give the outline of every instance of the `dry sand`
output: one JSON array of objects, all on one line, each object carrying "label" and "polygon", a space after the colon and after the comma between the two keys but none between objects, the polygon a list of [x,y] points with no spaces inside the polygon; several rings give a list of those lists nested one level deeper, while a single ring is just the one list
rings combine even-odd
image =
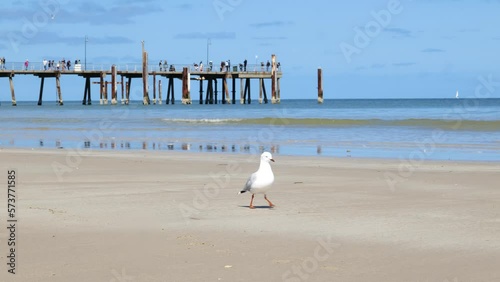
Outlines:
[{"label": "dry sand", "polygon": [[[256,156],[211,153],[157,152],[117,152],[103,151],[80,153],[63,150],[31,150],[1,149],[0,154],[0,181],[2,188],[0,199],[0,281],[293,281],[391,281],[424,282],[500,281],[500,163],[463,163],[426,161],[412,166],[398,160],[341,159],[314,157],[289,157],[276,155],[273,167],[277,180],[268,195],[277,208],[269,209],[261,195],[256,198],[257,210],[248,209],[250,194],[237,195],[249,174],[258,167]],[[16,276],[8,273],[7,228],[7,170],[12,168],[17,170]]]}]

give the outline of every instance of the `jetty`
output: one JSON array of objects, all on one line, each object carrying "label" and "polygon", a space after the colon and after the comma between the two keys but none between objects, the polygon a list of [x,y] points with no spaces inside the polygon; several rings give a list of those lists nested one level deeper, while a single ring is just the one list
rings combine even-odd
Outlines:
[{"label": "jetty", "polygon": [[[91,84],[99,84],[99,104],[118,104],[118,88],[121,88],[121,104],[130,104],[130,89],[133,78],[140,78],[143,88],[143,105],[163,104],[162,89],[162,76],[168,82],[165,104],[175,104],[174,80],[182,80],[182,90],[181,103],[186,104],[192,104],[191,83],[199,82],[199,104],[215,104],[219,102],[223,104],[235,104],[237,100],[236,96],[237,90],[237,83],[239,79],[240,104],[248,104],[252,103],[251,86],[251,80],[258,80],[259,90],[259,103],[268,103],[265,80],[271,80],[271,104],[280,103],[280,80],[283,74],[276,61],[276,56],[272,54],[270,66],[256,65],[243,69],[241,65],[214,70],[207,67],[202,70],[192,65],[172,65],[163,67],[156,65],[148,64],[147,53],[143,50],[143,61],[140,67],[129,70],[128,66],[112,65],[104,69],[96,70],[84,69],[81,64],[75,64],[71,70],[55,69],[46,69],[42,66],[37,69],[0,69],[0,78],[9,78],[11,98],[13,107],[17,105],[15,94],[14,79],[15,75],[30,75],[40,78],[40,89],[38,99],[38,105],[42,105],[45,79],[56,79],[57,104],[64,105],[60,80],[65,76],[75,75],[84,78],[85,82],[82,101],[83,105],[92,105]],[[152,76],[152,92],[148,85]]]}]

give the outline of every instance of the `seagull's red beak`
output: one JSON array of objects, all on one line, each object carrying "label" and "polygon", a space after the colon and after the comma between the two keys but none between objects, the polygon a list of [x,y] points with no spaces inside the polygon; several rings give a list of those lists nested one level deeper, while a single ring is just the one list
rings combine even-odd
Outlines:
[{"label": "seagull's red beak", "polygon": [[271,158],[270,160],[273,162],[275,162],[275,160]]}]

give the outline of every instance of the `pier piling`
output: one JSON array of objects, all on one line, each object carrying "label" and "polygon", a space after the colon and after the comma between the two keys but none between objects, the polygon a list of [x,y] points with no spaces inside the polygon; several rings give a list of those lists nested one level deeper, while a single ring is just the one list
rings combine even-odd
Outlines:
[{"label": "pier piling", "polygon": [[40,106],[42,105],[42,98],[43,94],[44,82],[45,77],[41,77],[41,78],[40,86],[39,97],[37,105]]},{"label": "pier piling", "polygon": [[167,89],[167,93],[166,104],[170,104],[170,100],[172,103],[173,104],[175,104],[174,89],[174,79],[173,77],[169,77],[168,85]]},{"label": "pier piling", "polygon": [[318,68],[318,103],[323,103],[323,93],[322,76],[322,69],[320,68]]},{"label": "pier piling", "polygon": [[9,76],[9,81],[11,93],[11,96],[12,106],[16,106],[17,104],[15,94],[14,86],[13,81],[14,74],[12,71],[11,74]]},{"label": "pier piling", "polygon": [[217,79],[212,80],[214,81],[214,93],[215,97],[212,102],[215,104],[219,103],[218,102],[218,92],[217,88],[218,90],[217,83],[218,85]]},{"label": "pier piling", "polygon": [[108,102],[108,83],[109,85],[108,81],[105,81],[104,86],[103,96],[104,104],[106,104],[107,106]]},{"label": "pier piling", "polygon": [[82,105],[91,105],[91,96],[90,91],[91,87],[90,77],[87,76],[85,79],[84,98],[83,96]]},{"label": "pier piling", "polygon": [[235,104],[236,102],[236,77],[233,76],[232,79],[232,104]]},{"label": "pier piling", "polygon": [[128,77],[128,81],[126,83],[126,99],[125,104],[128,105],[130,101],[130,95],[131,81],[131,77]]},{"label": "pier piling", "polygon": [[125,88],[124,77],[125,76],[121,75],[121,104],[125,104],[124,91],[125,93],[124,88]]},{"label": "pier piling", "polygon": [[191,104],[190,89],[190,75],[189,71],[187,67],[184,67],[182,73],[182,104]]},{"label": "pier piling", "polygon": [[262,104],[263,100],[262,98],[263,90],[264,82],[263,84],[263,79],[261,78],[259,78],[259,104]]},{"label": "pier piling", "polygon": [[271,89],[272,101],[271,99],[272,104],[278,103],[280,102],[277,98],[276,94],[277,86],[277,82],[276,63],[276,55],[274,54],[272,54],[272,70],[271,77],[272,81],[271,85]]},{"label": "pier piling", "polygon": [[250,82],[250,78],[246,78],[245,83],[245,88],[243,98],[243,103],[251,104],[251,95]]},{"label": "pier piling", "polygon": [[225,95],[226,87],[226,83],[225,78],[226,77],[222,78],[222,91],[221,89],[222,97],[221,102],[222,104],[226,104],[227,99]]},{"label": "pier piling", "polygon": [[199,104],[203,104],[203,79],[200,79],[199,84]]},{"label": "pier piling", "polygon": [[209,100],[210,91],[211,87],[211,79],[208,79],[207,82],[207,89],[205,99],[205,104],[208,104]]},{"label": "pier piling", "polygon": [[87,77],[88,84],[87,97],[87,105],[92,105],[91,90],[91,81],[90,77]]},{"label": "pier piling", "polygon": [[156,96],[156,72],[153,72],[153,104],[156,105],[156,99],[157,101]]},{"label": "pier piling", "polygon": [[211,100],[212,98],[213,100],[213,92],[212,79],[209,78],[207,81],[207,90],[205,100],[205,104],[209,104]]},{"label": "pier piling", "polygon": [[56,74],[56,89],[57,93],[58,105],[62,106],[63,104],[62,94],[61,90],[60,79],[61,72],[59,70]]},{"label": "pier piling", "polygon": [[267,94],[266,92],[265,83],[263,79],[262,80],[261,84],[262,83],[263,96],[263,100],[266,105],[268,102]]},{"label": "pier piling", "polygon": [[112,65],[111,70],[111,96],[112,100],[111,103],[112,105],[116,105],[117,103],[117,78],[116,80],[117,73],[116,66],[114,65]]},{"label": "pier piling", "polygon": [[144,49],[144,43],[143,41],[143,45],[142,50],[143,48],[142,57],[142,69],[143,89],[143,105],[148,105],[150,104],[150,100],[148,90],[148,63],[147,65],[148,59],[148,55],[146,51]]},{"label": "pier piling", "polygon": [[105,84],[104,79],[106,74],[103,72],[101,72],[100,75],[100,84],[99,82],[100,88],[100,104],[102,105],[104,101],[103,98],[104,98],[104,94]]},{"label": "pier piling", "polygon": [[227,80],[225,76],[223,79],[223,86],[224,92],[223,90],[225,97],[225,101],[227,104],[231,104],[231,98],[229,94],[229,89],[227,84]]},{"label": "pier piling", "polygon": [[245,102],[244,92],[244,88],[242,87],[244,87],[243,78],[240,78],[240,104],[244,104]]},{"label": "pier piling", "polygon": [[125,87],[126,91],[125,96],[126,97],[125,100],[125,105],[128,105],[129,103],[129,92],[130,88],[129,87],[129,82],[127,82],[129,81],[125,82]]},{"label": "pier piling", "polygon": [[158,99],[158,104],[161,105],[162,103],[162,82],[160,79],[158,82],[158,94],[159,92]]}]

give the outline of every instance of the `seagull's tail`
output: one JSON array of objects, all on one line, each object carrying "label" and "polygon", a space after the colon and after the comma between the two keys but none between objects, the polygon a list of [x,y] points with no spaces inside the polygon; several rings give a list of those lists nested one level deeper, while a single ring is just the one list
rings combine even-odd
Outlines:
[{"label": "seagull's tail", "polygon": [[246,192],[248,191],[243,190],[241,191],[237,194],[241,194]]}]

